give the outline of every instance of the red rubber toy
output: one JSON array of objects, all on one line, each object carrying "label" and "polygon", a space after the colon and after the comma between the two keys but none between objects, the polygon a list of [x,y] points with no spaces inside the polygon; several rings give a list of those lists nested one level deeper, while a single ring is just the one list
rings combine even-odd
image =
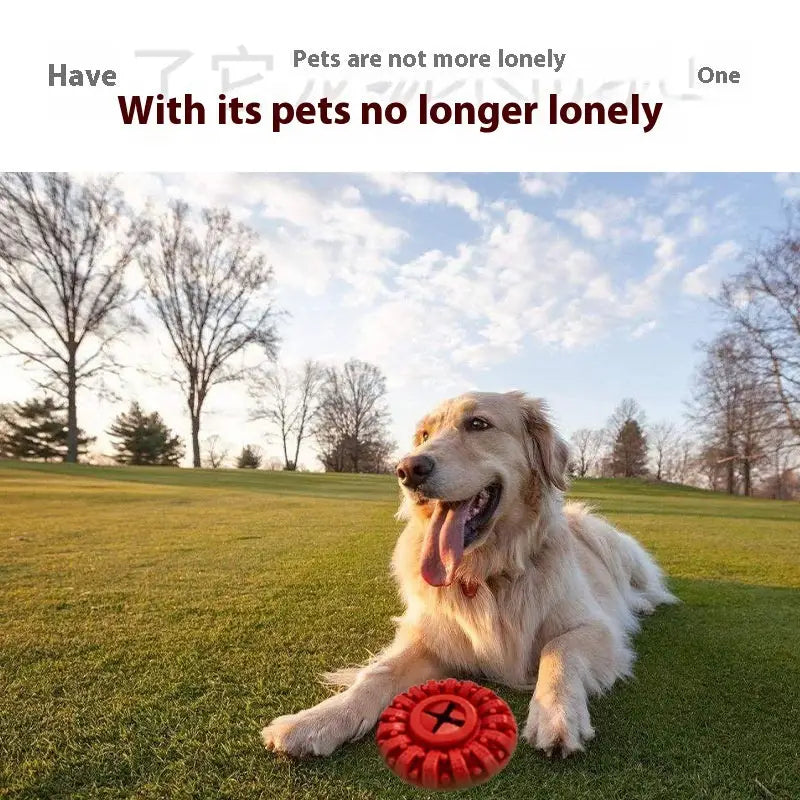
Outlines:
[{"label": "red rubber toy", "polygon": [[441,790],[463,789],[489,780],[506,766],[517,745],[517,728],[515,719],[507,704],[493,692],[470,681],[450,680],[430,681],[396,696],[380,717],[376,733],[378,746],[389,768],[405,782],[428,789]]}]

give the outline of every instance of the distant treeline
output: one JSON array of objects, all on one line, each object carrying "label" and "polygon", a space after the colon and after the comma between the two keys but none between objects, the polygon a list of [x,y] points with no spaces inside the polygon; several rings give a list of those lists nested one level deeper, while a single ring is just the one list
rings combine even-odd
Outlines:
[{"label": "distant treeline", "polygon": [[[260,249],[259,235],[223,208],[192,210],[178,199],[163,213],[133,213],[111,176],[81,181],[61,173],[4,173],[0,175],[0,352],[17,356],[42,387],[41,396],[7,406],[0,412],[0,456],[74,462],[86,453],[96,433],[79,427],[78,392],[101,385],[120,372],[114,346],[137,335],[147,322],[160,328],[171,350],[172,378],[183,394],[188,416],[188,444],[169,429],[158,413],[133,403],[108,430],[118,463],[176,465],[188,449],[193,467],[228,465],[297,469],[303,444],[313,444],[322,467],[331,471],[380,472],[388,470],[395,445],[390,439],[385,377],[375,365],[353,359],[339,366],[309,361],[294,371],[277,364],[281,315],[271,302],[275,274]],[[740,273],[724,282],[714,303],[725,325],[714,341],[699,344],[705,356],[695,375],[683,424],[667,421],[647,426],[643,410],[632,400],[623,400],[604,430],[580,429],[573,434],[573,471],[578,475],[651,475],[654,479],[691,483],[726,492],[782,498],[798,496],[800,444],[800,206],[792,206],[783,225],[750,253]],[[265,463],[259,446],[247,442],[233,460],[229,445],[216,436],[201,439],[203,412],[208,396],[219,384],[246,382],[251,399],[251,418],[262,421],[279,443],[282,458]],[[133,313],[144,299],[147,321]]]},{"label": "distant treeline", "polygon": [[648,427],[642,409],[632,400],[623,401],[604,430],[579,429],[572,437],[574,453],[573,467],[576,475],[652,475],[655,479],[688,483],[728,493],[783,499],[800,498],[800,206],[788,207],[785,227],[768,235],[748,256],[742,270],[724,283],[713,302],[725,325],[712,341],[698,344],[704,357],[694,376],[682,426],[667,420]]},{"label": "distant treeline", "polygon": [[[274,277],[254,230],[234,220],[228,208],[193,211],[178,199],[163,214],[133,213],[111,176],[82,181],[61,173],[4,173],[0,175],[0,347],[16,357],[37,377],[43,395],[4,408],[0,420],[0,456],[76,462],[93,440],[79,427],[78,398],[80,388],[94,388],[120,372],[114,346],[145,328],[145,321],[134,314],[135,300],[145,299],[150,321],[161,327],[172,352],[172,378],[182,391],[189,416],[189,449],[193,466],[227,464],[227,447],[212,436],[201,450],[202,413],[211,390],[222,383],[247,381],[252,389],[254,418],[276,424],[283,451],[283,469],[296,469],[301,445],[312,437],[315,441],[325,470],[386,471],[394,443],[389,439],[385,379],[377,367],[354,359],[339,367],[308,362],[297,375],[276,366],[280,315],[271,302]],[[178,464],[185,447],[154,410],[145,412],[136,402],[108,430],[118,463]],[[243,467],[259,466],[261,458],[256,445],[245,445],[236,462]]]}]

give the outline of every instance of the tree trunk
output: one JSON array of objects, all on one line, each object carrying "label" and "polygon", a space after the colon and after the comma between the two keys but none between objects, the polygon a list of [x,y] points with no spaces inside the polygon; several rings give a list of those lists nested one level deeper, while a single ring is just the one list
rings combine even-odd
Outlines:
[{"label": "tree trunk", "polygon": [[76,398],[77,392],[76,361],[75,349],[72,345],[69,352],[67,367],[67,451],[65,459],[67,463],[76,463],[78,459],[78,439],[77,406]]},{"label": "tree trunk", "polygon": [[296,471],[298,463],[299,457],[299,453],[301,445],[304,435],[304,426],[301,424],[297,433],[296,444],[295,448],[294,459],[292,463],[292,471]]},{"label": "tree trunk", "polygon": [[284,470],[287,471],[291,470],[290,461],[288,454],[288,437],[289,433],[285,428],[282,422],[282,428],[281,433],[284,458]]},{"label": "tree trunk", "polygon": [[743,461],[743,491],[745,496],[751,496],[752,492],[751,467],[751,463],[749,458],[745,458]]},{"label": "tree trunk", "polygon": [[205,393],[199,385],[196,373],[191,373],[190,378],[187,401],[190,414],[191,426],[192,452],[192,464],[193,468],[201,468],[201,456],[199,436],[200,430],[200,419]]},{"label": "tree trunk", "polygon": [[200,427],[200,423],[199,412],[193,412],[191,414],[191,435],[192,439],[193,467],[196,468],[201,468],[201,457],[199,437]]},{"label": "tree trunk", "polygon": [[734,458],[735,450],[732,442],[730,440],[727,442],[726,453],[726,490],[729,495],[735,495],[735,467]]}]

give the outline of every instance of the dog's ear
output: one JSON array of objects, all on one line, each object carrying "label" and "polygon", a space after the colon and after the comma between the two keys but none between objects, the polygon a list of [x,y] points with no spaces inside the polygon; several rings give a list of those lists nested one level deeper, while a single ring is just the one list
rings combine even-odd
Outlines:
[{"label": "dog's ear", "polygon": [[567,490],[567,480],[566,475],[569,458],[569,449],[567,444],[558,434],[549,420],[546,405],[543,400],[519,394],[525,429],[528,435],[531,448],[531,458],[533,466],[551,486],[562,491]]}]

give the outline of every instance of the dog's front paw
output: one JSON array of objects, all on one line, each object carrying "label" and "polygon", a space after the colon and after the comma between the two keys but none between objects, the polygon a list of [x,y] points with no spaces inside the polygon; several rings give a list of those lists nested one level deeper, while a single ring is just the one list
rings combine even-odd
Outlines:
[{"label": "dog's front paw", "polygon": [[294,757],[302,757],[315,754],[326,755],[333,751],[335,745],[324,753],[320,752],[320,747],[322,743],[318,741],[311,718],[310,709],[295,714],[285,715],[274,719],[261,733],[263,743],[268,750],[285,753]]},{"label": "dog's front paw", "polygon": [[371,726],[368,720],[353,712],[346,704],[334,702],[337,698],[331,698],[318,706],[294,714],[278,717],[262,730],[262,741],[267,749],[298,758],[310,756],[328,756],[343,743],[363,736]]},{"label": "dog's front paw", "polygon": [[531,703],[530,709],[523,736],[529,744],[544,751],[548,756],[559,754],[564,758],[577,751],[583,750],[584,744],[594,736],[587,705],[580,702],[564,704],[554,701],[544,701],[534,698]]}]

